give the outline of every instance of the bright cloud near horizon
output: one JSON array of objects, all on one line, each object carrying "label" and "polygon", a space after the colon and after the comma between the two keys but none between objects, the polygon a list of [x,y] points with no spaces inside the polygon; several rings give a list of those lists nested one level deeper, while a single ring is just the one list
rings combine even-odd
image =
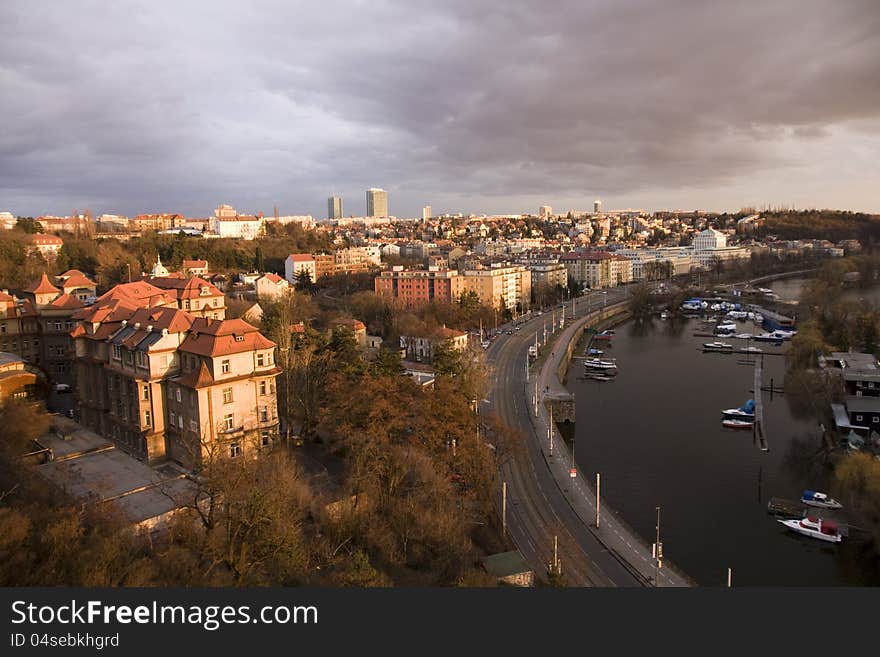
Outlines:
[{"label": "bright cloud near horizon", "polygon": [[880,211],[880,4],[875,0],[775,0],[740,2],[632,0],[521,1],[437,0],[186,2],[123,0],[114,3],[74,0],[48,5],[24,0],[0,2],[0,89],[4,101],[0,126],[0,208],[19,215],[66,214],[77,208],[102,213],[178,212],[205,217],[221,202],[245,212],[326,215],[327,196],[342,195],[347,215],[364,214],[366,188],[385,187],[392,215],[416,217],[427,203],[437,212],[533,212],[546,203],[558,211],[590,208],[596,197],[608,208],[736,210],[744,206],[788,206]]}]

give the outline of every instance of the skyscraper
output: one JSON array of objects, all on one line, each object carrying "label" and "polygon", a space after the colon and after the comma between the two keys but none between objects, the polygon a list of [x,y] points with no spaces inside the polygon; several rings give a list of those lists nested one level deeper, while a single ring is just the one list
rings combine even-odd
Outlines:
[{"label": "skyscraper", "polygon": [[602,209],[602,204],[601,200],[595,200],[594,203],[594,212],[597,213],[601,213]]},{"label": "skyscraper", "polygon": [[341,197],[333,196],[328,198],[328,219],[338,219],[343,217],[343,201]]},{"label": "skyscraper", "polygon": [[427,221],[427,220],[432,218],[433,214],[432,213],[432,207],[429,205],[423,207],[422,212],[422,217],[423,221]]},{"label": "skyscraper", "polygon": [[367,209],[366,216],[375,217],[388,217],[387,193],[385,190],[377,188],[369,188],[366,193],[366,197]]}]

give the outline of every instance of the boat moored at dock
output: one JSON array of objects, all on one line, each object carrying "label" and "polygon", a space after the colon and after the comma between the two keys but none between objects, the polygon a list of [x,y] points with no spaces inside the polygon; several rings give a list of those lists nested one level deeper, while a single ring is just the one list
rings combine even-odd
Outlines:
[{"label": "boat moored at dock", "polygon": [[731,344],[719,341],[714,341],[716,342],[703,343],[703,351],[712,351],[716,352],[731,353],[735,347]]},{"label": "boat moored at dock", "polygon": [[829,542],[838,543],[842,542],[842,536],[836,523],[822,519],[810,517],[806,517],[801,519],[776,520],[791,530],[804,535]]},{"label": "boat moored at dock", "polygon": [[736,429],[752,429],[755,424],[751,421],[744,420],[738,419],[733,419],[727,418],[722,420],[722,424],[725,428]]},{"label": "boat moored at dock", "polygon": [[606,370],[610,370],[617,369],[617,365],[615,360],[602,359],[598,358],[588,358],[584,360],[585,368],[589,369]]},{"label": "boat moored at dock", "polygon": [[750,420],[754,421],[755,415],[755,401],[750,399],[742,406],[737,408],[722,410],[722,415],[727,419]]},{"label": "boat moored at dock", "polygon": [[801,502],[804,504],[816,507],[830,509],[841,509],[843,505],[839,502],[824,493],[810,490],[805,490],[802,495]]}]

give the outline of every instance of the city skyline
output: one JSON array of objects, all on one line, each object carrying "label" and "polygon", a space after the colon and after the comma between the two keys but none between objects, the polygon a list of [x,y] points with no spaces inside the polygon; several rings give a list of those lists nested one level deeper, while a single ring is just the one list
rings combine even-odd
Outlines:
[{"label": "city skyline", "polygon": [[[323,216],[329,191],[349,199],[347,215],[367,214],[362,190],[379,183],[394,199],[393,215],[416,218],[428,199],[437,212],[505,214],[547,206],[588,210],[597,197],[609,208],[736,210],[744,206],[789,206],[878,211],[875,161],[880,148],[880,88],[874,83],[880,50],[880,15],[872,2],[837,3],[783,1],[752,6],[694,7],[682,4],[592,2],[550,9],[514,1],[505,15],[481,3],[386,3],[380,9],[342,2],[295,8],[258,3],[255,8],[217,2],[208,16],[198,7],[134,3],[136,10],[69,2],[47,17],[27,3],[13,0],[0,6],[0,19],[12,28],[1,44],[6,129],[0,133],[0,209],[23,215],[68,213],[75,208],[111,213],[176,212],[199,217],[225,198],[237,207]],[[86,22],[98,38],[86,39],[66,29],[74,20]],[[197,32],[223,36],[213,40],[191,38]],[[442,46],[423,47],[429,37]],[[256,45],[242,36],[259,34]]]}]

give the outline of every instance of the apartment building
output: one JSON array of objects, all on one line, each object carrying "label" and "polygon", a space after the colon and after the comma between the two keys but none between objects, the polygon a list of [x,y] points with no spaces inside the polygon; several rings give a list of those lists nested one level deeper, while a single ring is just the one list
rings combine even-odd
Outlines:
[{"label": "apartment building", "polygon": [[248,215],[241,215],[230,205],[221,205],[214,212],[214,216],[209,219],[209,231],[221,238],[231,238],[252,240],[263,234],[265,223],[262,216]]},{"label": "apartment building", "polygon": [[460,277],[457,271],[453,270],[437,269],[407,271],[401,266],[395,266],[390,270],[381,272],[374,280],[375,294],[398,300],[402,305],[412,307],[436,301],[448,303],[458,299],[460,292]]},{"label": "apartment building", "polygon": [[259,449],[270,446],[278,434],[278,423],[275,378],[281,370],[274,365],[274,344],[241,319],[227,320],[199,317],[181,309],[160,290],[141,280],[128,290],[118,286],[75,316],[77,324],[71,335],[75,345],[76,389],[83,424],[114,441],[121,448],[150,464],[172,459],[188,467],[196,467],[202,459],[216,455],[232,457],[255,455]]},{"label": "apartment building", "polygon": [[519,265],[502,265],[484,269],[465,270],[460,277],[458,295],[464,292],[472,292],[476,293],[482,304],[498,308],[526,310],[530,304],[532,284],[532,278],[531,271],[526,267]]},{"label": "apartment building", "polygon": [[170,274],[166,276],[152,276],[144,279],[145,282],[165,292],[168,297],[174,300],[176,307],[199,317],[209,317],[213,319],[224,319],[226,313],[225,294],[209,282],[197,276],[186,278],[181,274]]},{"label": "apartment building", "polygon": [[134,231],[153,230],[160,231],[186,227],[187,223],[186,217],[180,214],[174,213],[156,213],[154,214],[143,214],[135,216],[128,221],[128,228]]},{"label": "apartment building", "polygon": [[558,286],[565,288],[568,284],[568,273],[566,267],[556,259],[551,260],[529,262],[527,266],[531,272],[533,289],[544,288],[555,288]]},{"label": "apartment building", "polygon": [[612,287],[633,281],[633,266],[632,261],[623,256],[603,251],[587,251],[589,252],[570,253],[560,256],[560,262],[565,265],[570,278],[593,289]]},{"label": "apartment building", "polygon": [[290,285],[296,285],[300,276],[304,273],[308,274],[310,280],[313,282],[317,279],[317,270],[315,257],[310,254],[290,254],[285,261],[285,278]]},{"label": "apartment building", "polygon": [[290,282],[274,273],[266,273],[255,281],[255,291],[258,299],[263,300],[270,300],[277,299],[284,296],[291,288]]},{"label": "apartment building", "polygon": [[14,353],[29,363],[40,366],[42,361],[41,354],[40,340],[41,334],[38,315],[31,300],[10,295],[8,290],[3,289],[0,293],[0,351]]},{"label": "apartment building", "polygon": [[184,259],[182,262],[182,271],[185,276],[195,276],[204,277],[209,275],[209,269],[207,260],[190,260]]},{"label": "apartment building", "polygon": [[63,245],[63,240],[59,237],[52,235],[35,234],[30,236],[30,250],[40,254],[47,260],[55,258]]}]

